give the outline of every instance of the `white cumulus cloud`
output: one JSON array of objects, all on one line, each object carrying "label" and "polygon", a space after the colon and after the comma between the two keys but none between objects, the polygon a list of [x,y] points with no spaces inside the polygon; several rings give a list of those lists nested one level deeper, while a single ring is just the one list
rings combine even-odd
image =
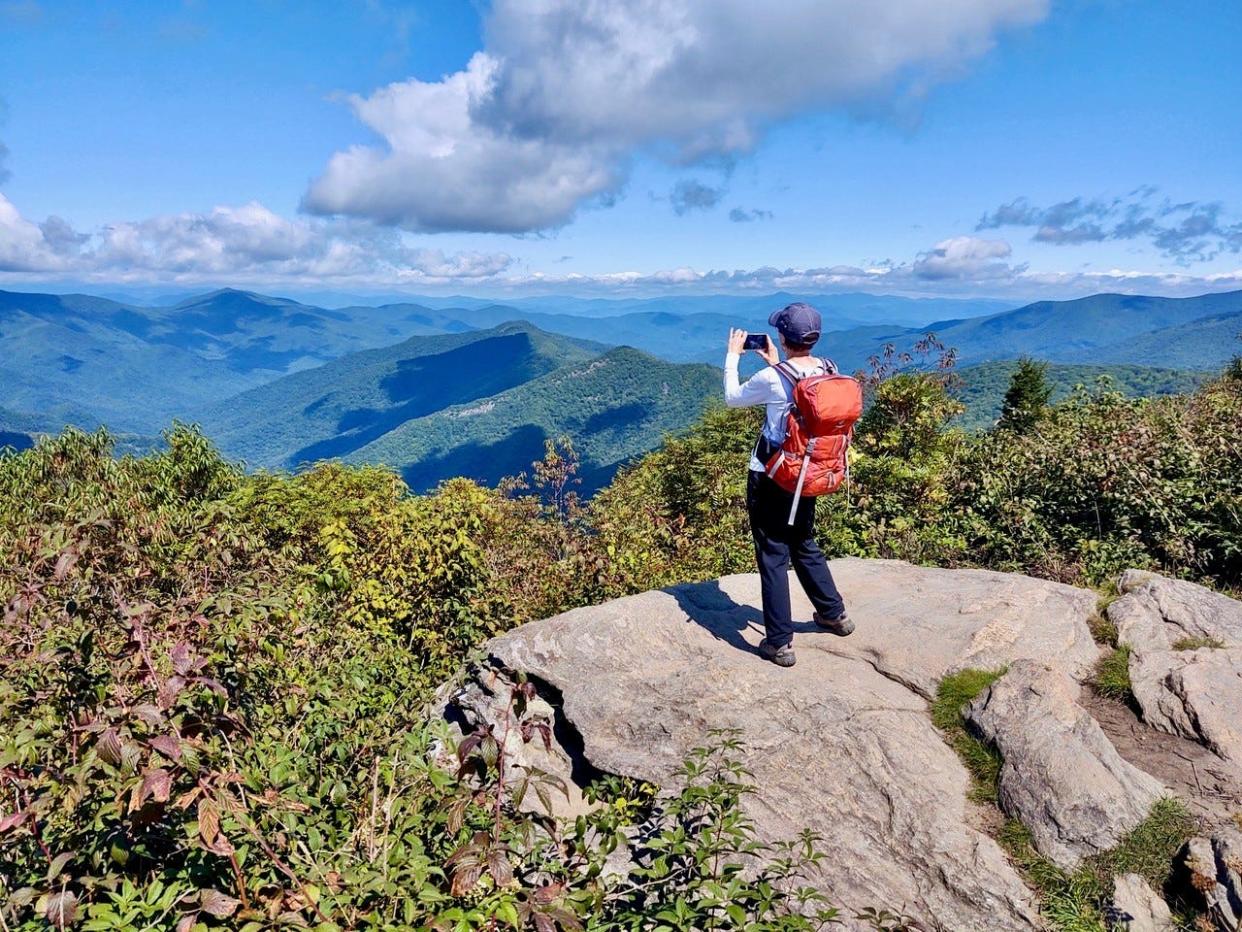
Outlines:
[{"label": "white cumulus cloud", "polygon": [[495,0],[485,20],[485,46],[462,70],[437,81],[408,80],[348,99],[358,118],[382,137],[383,145],[359,145],[336,154],[305,194],[304,207],[313,213],[357,216],[418,231],[521,232],[567,223],[581,204],[616,195],[625,182],[629,162],[638,152],[654,152],[681,163],[735,156],[751,148],[769,124],[807,110],[850,104],[947,74],[988,49],[1001,29],[1037,22],[1047,14],[1049,0],[780,0],[758,6],[749,0]]},{"label": "white cumulus cloud", "polygon": [[1012,247],[1004,240],[993,240],[967,236],[959,236],[943,240],[919,256],[910,269],[919,278],[930,280],[957,279],[972,281],[1003,279],[1011,276],[1015,271],[1006,261],[1012,254]]},{"label": "white cumulus cloud", "polygon": [[61,217],[51,216],[39,225],[23,217],[11,202],[0,194],[0,273],[72,275],[94,280],[157,280],[172,281],[225,280],[238,282],[296,280],[418,283],[464,282],[501,275],[513,262],[506,253],[463,252],[454,254],[413,246],[400,231],[357,220],[286,219],[256,201],[240,206],[218,206],[205,213],[186,212],[110,224],[91,232],[80,232]]}]

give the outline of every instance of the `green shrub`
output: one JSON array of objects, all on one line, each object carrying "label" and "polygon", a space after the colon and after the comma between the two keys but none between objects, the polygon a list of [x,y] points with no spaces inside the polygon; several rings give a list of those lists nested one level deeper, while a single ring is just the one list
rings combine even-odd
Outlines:
[{"label": "green shrub", "polygon": [[[1188,395],[1146,400],[1128,399],[1104,386],[1080,390],[1063,403],[1049,407],[1025,432],[1002,429],[970,436],[950,427],[958,404],[948,396],[944,377],[934,373],[901,373],[877,385],[851,450],[850,484],[818,504],[819,540],[828,554],[897,558],[943,566],[974,565],[1027,573],[1073,583],[1106,586],[1123,568],[1149,568],[1230,588],[1242,587],[1242,452],[1236,427],[1242,420],[1242,380],[1221,378]],[[595,535],[602,590],[610,595],[749,569],[753,558],[744,509],[745,463],[759,426],[754,411],[717,410],[692,430],[635,463],[591,502],[585,530]]]}]

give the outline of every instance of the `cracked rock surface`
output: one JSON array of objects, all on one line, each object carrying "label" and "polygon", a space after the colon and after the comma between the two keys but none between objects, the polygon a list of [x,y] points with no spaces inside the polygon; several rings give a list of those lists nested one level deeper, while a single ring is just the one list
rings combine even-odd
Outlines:
[{"label": "cracked rock surface", "polygon": [[1148,815],[1151,806],[1167,792],[1157,780],[1122,759],[1096,720],[1078,703],[1079,685],[1062,671],[1040,661],[1020,660],[970,705],[966,717],[976,730],[1002,753],[1003,761],[999,781],[1000,803],[1006,814],[1019,818],[1030,831],[1035,849],[1061,867],[1072,870],[1085,857],[1108,850]]},{"label": "cracked rock surface", "polygon": [[1131,569],[1122,576],[1119,587],[1124,594],[1107,609],[1110,620],[1117,626],[1119,643],[1131,648],[1130,673],[1132,691],[1146,723],[1159,730],[1196,740],[1230,765],[1236,783],[1242,787],[1242,603],[1197,585]]},{"label": "cracked rock surface", "polygon": [[930,722],[926,703],[944,674],[969,667],[996,668],[1029,658],[1047,661],[1071,681],[1085,677],[1099,654],[1086,626],[1096,597],[1060,584],[992,572],[926,569],[891,561],[841,560],[831,564],[859,630],[844,640],[820,631],[811,623],[811,608],[793,583],[798,665],[786,670],[760,660],[755,649],[762,635],[758,577],[749,574],[623,598],[523,626],[488,644],[489,661],[457,695],[457,711],[469,721],[496,720],[495,677],[520,672],[530,675],[552,702],[574,745],[560,755],[563,776],[576,766],[669,785],[689,749],[709,742],[711,729],[738,728],[757,790],[745,802],[763,841],[793,838],[805,828],[820,833],[826,857],[812,880],[848,916],[868,906],[902,911],[933,929],[985,932],[1041,929],[1034,898],[994,840],[975,827],[967,772]]}]

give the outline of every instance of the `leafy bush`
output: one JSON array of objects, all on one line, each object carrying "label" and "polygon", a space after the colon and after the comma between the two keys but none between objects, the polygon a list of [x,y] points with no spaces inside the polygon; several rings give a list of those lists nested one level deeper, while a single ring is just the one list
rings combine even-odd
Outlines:
[{"label": "leafy bush", "polygon": [[0,722],[1,891],[14,921],[85,919],[87,929],[131,928],[138,919],[158,927],[218,919],[261,924],[292,916],[353,927],[380,921],[414,890],[432,890],[436,852],[416,840],[427,813],[392,804],[434,784],[423,721],[428,688],[455,668],[467,650],[507,619],[482,569],[477,500],[490,494],[465,483],[416,500],[389,472],[322,467],[298,477],[241,476],[191,430],[171,432],[166,452],[140,459],[113,459],[107,436],[71,432],[0,462]]},{"label": "leafy bush", "polygon": [[1146,566],[1235,586],[1242,575],[1242,458],[1236,426],[1242,422],[1242,384],[1223,378],[1192,395],[1150,400],[1129,400],[1111,391],[1083,392],[1055,407],[1026,435],[998,430],[969,445],[955,467],[961,479],[955,498],[973,559],[988,566],[1028,570],[1067,580],[1104,581],[1125,566]]}]

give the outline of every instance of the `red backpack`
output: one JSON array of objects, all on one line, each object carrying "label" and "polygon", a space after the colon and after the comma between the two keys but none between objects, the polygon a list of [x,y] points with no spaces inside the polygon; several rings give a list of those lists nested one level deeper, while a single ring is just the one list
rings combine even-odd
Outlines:
[{"label": "red backpack", "polygon": [[785,441],[766,463],[766,474],[783,489],[795,495],[788,522],[792,525],[801,496],[813,497],[832,493],[838,489],[848,475],[847,451],[852,437],[854,425],[861,415],[863,403],[861,385],[853,378],[837,373],[836,368],[829,360],[822,360],[827,374],[806,375],[785,360],[775,367],[793,386]]}]

